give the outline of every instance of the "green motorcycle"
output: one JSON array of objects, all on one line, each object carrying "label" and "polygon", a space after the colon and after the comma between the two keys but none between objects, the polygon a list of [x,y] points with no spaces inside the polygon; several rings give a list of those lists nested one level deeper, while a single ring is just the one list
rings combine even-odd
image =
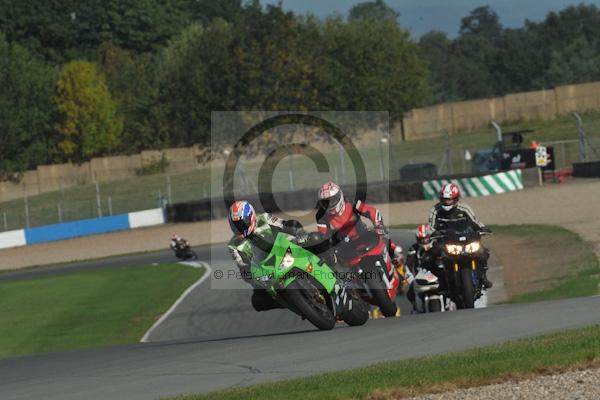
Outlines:
[{"label": "green motorcycle", "polygon": [[[338,318],[342,320],[351,326],[362,325],[368,320],[368,305],[350,288],[341,288],[334,272],[325,261],[312,253],[308,248],[304,248],[294,243],[283,233],[278,233],[269,254],[261,261],[257,263],[252,262],[251,271],[253,280],[270,294],[274,300],[302,317],[307,319],[320,330],[329,330],[333,328]],[[340,313],[342,307],[348,308]]]}]

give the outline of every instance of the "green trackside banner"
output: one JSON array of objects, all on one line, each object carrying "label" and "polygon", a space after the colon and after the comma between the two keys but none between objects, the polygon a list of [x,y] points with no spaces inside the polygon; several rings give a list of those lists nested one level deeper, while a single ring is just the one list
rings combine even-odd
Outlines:
[{"label": "green trackside banner", "polygon": [[477,177],[472,177],[456,179],[451,179],[433,180],[423,182],[424,197],[429,200],[438,198],[439,192],[443,184],[450,183],[455,183],[460,187],[462,196],[475,197],[486,196],[514,191],[523,189],[523,184],[522,171],[518,169],[509,171],[496,173]]}]

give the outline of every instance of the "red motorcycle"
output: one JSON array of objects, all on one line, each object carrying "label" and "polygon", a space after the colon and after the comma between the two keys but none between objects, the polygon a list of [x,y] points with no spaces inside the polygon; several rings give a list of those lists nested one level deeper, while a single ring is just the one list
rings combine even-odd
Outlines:
[{"label": "red motorcycle", "polygon": [[388,241],[385,237],[366,229],[361,237],[351,242],[343,241],[333,248],[338,262],[342,267],[353,269],[353,279],[361,296],[368,302],[379,307],[383,315],[387,317],[395,316],[397,312],[397,306],[395,302],[396,295],[400,282],[399,274],[393,265],[387,246]]}]

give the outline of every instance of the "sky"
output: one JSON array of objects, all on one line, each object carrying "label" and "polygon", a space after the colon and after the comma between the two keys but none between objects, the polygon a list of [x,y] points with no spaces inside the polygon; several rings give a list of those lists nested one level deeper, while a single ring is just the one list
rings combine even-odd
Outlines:
[{"label": "sky", "polygon": [[[582,0],[499,0],[495,1],[475,0],[384,0],[387,4],[401,14],[399,20],[401,26],[409,31],[414,38],[418,38],[423,34],[431,30],[438,30],[446,33],[451,37],[457,36],[461,18],[467,15],[476,7],[488,5],[497,13],[503,26],[511,28],[521,27],[526,19],[537,22],[543,20],[549,11],[558,11],[568,6],[580,4]],[[276,4],[280,1],[284,9],[290,10],[302,14],[309,12],[323,18],[335,12],[345,16],[352,6],[366,0],[260,0],[264,4]],[[594,4],[600,8],[600,0],[585,0],[585,4]]]}]

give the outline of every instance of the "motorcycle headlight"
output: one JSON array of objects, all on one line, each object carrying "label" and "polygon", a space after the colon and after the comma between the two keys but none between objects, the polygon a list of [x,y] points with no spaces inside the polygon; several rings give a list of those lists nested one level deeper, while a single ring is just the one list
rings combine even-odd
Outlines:
[{"label": "motorcycle headlight", "polygon": [[461,245],[457,245],[449,244],[447,245],[446,246],[446,251],[450,254],[457,255],[461,254],[463,248]]},{"label": "motorcycle headlight", "polygon": [[468,253],[474,253],[480,250],[480,242],[476,241],[475,242],[465,245],[465,251]]},{"label": "motorcycle headlight", "polygon": [[280,270],[284,270],[289,268],[293,266],[295,260],[293,256],[292,256],[290,252],[286,253],[279,267]]}]

